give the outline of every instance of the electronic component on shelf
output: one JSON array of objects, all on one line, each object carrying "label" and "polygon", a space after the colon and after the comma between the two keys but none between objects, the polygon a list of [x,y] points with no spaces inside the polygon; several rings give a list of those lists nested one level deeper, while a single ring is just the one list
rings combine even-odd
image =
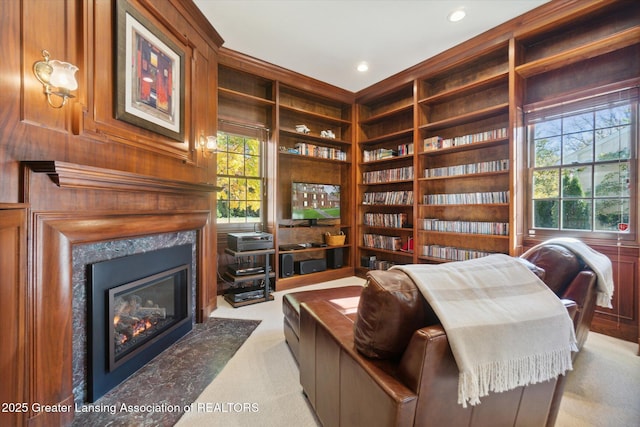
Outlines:
[{"label": "electronic component on shelf", "polygon": [[231,301],[236,302],[241,302],[250,300],[255,299],[264,298],[265,294],[264,290],[253,290],[249,291],[234,293],[227,293],[226,295]]},{"label": "electronic component on shelf", "polygon": [[228,266],[228,272],[235,276],[242,276],[256,274],[265,273],[265,266],[249,266],[242,264],[232,264]]},{"label": "electronic component on shelf", "polygon": [[302,275],[316,272],[325,271],[327,268],[327,263],[325,258],[320,259],[311,259],[296,261],[294,263],[294,267],[295,273]]},{"label": "electronic component on shelf", "polygon": [[284,245],[280,245],[279,248],[282,251],[288,251],[304,249],[307,247],[303,244],[282,244]]},{"label": "electronic component on shelf", "polygon": [[242,233],[228,233],[228,247],[232,250],[238,252],[270,249],[274,247],[273,238],[272,234],[261,232],[246,232]]}]

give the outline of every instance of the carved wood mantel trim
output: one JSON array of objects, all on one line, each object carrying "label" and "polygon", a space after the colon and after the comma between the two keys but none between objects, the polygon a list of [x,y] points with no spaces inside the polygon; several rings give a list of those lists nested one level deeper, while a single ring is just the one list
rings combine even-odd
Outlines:
[{"label": "carved wood mantel trim", "polygon": [[221,189],[210,183],[195,183],[171,180],[128,172],[94,167],[58,161],[28,161],[22,163],[36,173],[46,173],[55,184],[63,188],[73,188],[96,189],[142,192],[156,192],[179,193],[187,192],[210,193]]},{"label": "carved wood mantel trim", "polygon": [[[75,212],[53,213],[33,213],[32,218],[32,237],[30,252],[33,256],[27,311],[30,325],[29,332],[30,375],[29,388],[32,402],[68,407],[73,407],[73,365],[72,248],[74,244],[89,243],[170,232],[197,230],[197,241],[202,238],[203,230],[211,215],[207,212],[171,213],[123,213],[118,215],[102,213],[79,214]],[[30,413],[29,425],[68,425],[73,418],[73,410],[69,413]],[[202,259],[198,254],[198,265]]]},{"label": "carved wood mantel trim", "polygon": [[[22,162],[23,174],[22,190],[25,203],[32,201],[28,206],[28,286],[26,310],[27,340],[28,402],[67,408],[73,406],[73,316],[72,261],[73,245],[134,238],[170,232],[196,231],[196,321],[203,321],[215,308],[217,293],[215,264],[209,261],[215,258],[215,222],[213,215],[216,187],[210,184],[185,182],[58,161]],[[73,419],[73,409],[69,412],[29,412],[27,422],[28,426],[69,425]]]}]

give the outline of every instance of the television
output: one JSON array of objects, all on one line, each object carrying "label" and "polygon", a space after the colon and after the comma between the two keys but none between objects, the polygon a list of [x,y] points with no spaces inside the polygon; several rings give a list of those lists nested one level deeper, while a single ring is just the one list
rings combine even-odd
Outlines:
[{"label": "television", "polygon": [[292,182],[291,201],[292,219],[297,220],[308,220],[310,225],[316,225],[318,220],[327,219],[338,219],[341,217],[340,208],[340,186],[335,184],[328,184],[305,182]]}]

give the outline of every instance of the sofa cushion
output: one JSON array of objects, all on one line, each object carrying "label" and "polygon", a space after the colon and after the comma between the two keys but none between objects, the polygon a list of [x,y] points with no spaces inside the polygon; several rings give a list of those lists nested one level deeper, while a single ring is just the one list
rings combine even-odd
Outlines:
[{"label": "sofa cushion", "polygon": [[561,296],[569,283],[578,273],[583,267],[578,257],[572,252],[566,248],[560,245],[548,244],[540,247],[528,254],[525,259],[545,271],[543,280],[547,285],[556,295]]},{"label": "sofa cushion", "polygon": [[427,313],[431,311],[419,290],[404,272],[397,270],[374,270],[367,273],[368,278],[359,301],[358,311],[354,327],[354,340],[356,348],[359,352],[368,357],[381,359],[398,357],[402,355],[414,331],[424,326],[427,318]]}]

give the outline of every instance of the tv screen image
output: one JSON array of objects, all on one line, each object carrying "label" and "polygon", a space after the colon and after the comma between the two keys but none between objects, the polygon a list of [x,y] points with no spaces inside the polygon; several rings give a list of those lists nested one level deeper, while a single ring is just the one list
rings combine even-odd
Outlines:
[{"label": "tv screen image", "polygon": [[293,182],[291,195],[292,219],[306,219],[310,220],[327,219],[340,219],[340,186],[332,184],[325,184],[302,182]]}]

